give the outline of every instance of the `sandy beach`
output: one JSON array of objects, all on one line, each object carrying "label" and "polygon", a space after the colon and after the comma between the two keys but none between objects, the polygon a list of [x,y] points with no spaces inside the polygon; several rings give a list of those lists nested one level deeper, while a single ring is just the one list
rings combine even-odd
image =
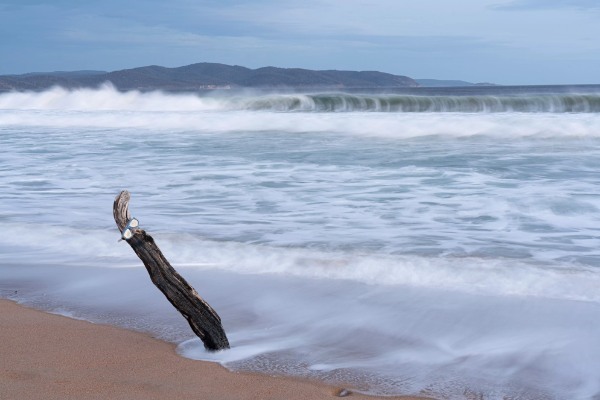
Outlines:
[{"label": "sandy beach", "polygon": [[[0,300],[0,399],[216,399],[316,399],[335,398],[343,388],[329,386],[321,383],[255,374],[230,372],[218,364],[187,359],[176,354],[174,345],[153,338],[145,334],[68,318],[27,308],[6,300]],[[351,392],[351,398],[361,399],[374,398]],[[396,399],[415,400],[415,397],[396,397]]]}]

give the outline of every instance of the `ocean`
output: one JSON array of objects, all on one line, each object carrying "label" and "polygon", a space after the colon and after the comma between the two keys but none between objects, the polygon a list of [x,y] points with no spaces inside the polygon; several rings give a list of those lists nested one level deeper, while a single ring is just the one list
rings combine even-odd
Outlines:
[{"label": "ocean", "polygon": [[[205,93],[120,92],[107,84],[99,89],[0,93],[0,296],[51,312],[142,331],[176,344],[182,357],[219,362],[229,369],[314,378],[376,394],[421,394],[447,399],[474,397],[488,399],[599,399],[600,391],[600,86],[556,87],[413,89],[388,93],[365,90],[348,93],[209,92]],[[140,260],[120,237],[112,216],[112,203],[119,191],[131,191],[130,210],[176,268],[220,315],[232,349],[208,354],[185,322],[151,282]]]}]

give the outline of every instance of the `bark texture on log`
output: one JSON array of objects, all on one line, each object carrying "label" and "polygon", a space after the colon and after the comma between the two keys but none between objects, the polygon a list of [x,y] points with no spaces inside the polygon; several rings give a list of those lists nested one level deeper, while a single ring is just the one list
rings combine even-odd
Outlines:
[{"label": "bark texture on log", "polygon": [[[207,350],[219,350],[229,348],[229,342],[222,326],[220,317],[198,294],[178,272],[171,266],[154,241],[154,239],[143,230],[138,227],[132,228],[133,236],[126,240],[144,264],[152,281],[171,303],[185,318],[194,332],[203,342]],[[118,228],[122,232],[131,218],[128,207],[130,198],[129,192],[123,190],[115,199],[113,207],[113,215]]]}]

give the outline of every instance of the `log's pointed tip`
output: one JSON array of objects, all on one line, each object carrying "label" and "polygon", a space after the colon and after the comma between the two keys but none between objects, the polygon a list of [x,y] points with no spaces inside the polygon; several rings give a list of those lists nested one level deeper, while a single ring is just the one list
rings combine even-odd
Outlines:
[{"label": "log's pointed tip", "polygon": [[123,200],[128,201],[130,198],[131,197],[129,192],[127,190],[123,190],[116,196],[115,201]]},{"label": "log's pointed tip", "polygon": [[130,214],[128,209],[130,198],[130,193],[126,190],[122,190],[116,197],[113,204],[113,213],[115,221],[119,230],[122,231],[125,226],[130,218]]}]

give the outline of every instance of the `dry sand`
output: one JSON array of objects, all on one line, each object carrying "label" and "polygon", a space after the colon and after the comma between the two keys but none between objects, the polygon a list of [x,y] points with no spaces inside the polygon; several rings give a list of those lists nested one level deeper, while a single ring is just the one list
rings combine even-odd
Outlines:
[{"label": "dry sand", "polygon": [[[213,399],[218,400],[241,399],[334,399],[340,389],[317,382],[255,374],[230,372],[217,364],[186,359],[176,354],[174,345],[153,338],[144,334],[68,318],[22,307],[10,301],[0,300],[0,400],[50,399]],[[352,392],[350,399],[376,399]],[[416,399],[413,397],[395,397],[403,400]]]}]

